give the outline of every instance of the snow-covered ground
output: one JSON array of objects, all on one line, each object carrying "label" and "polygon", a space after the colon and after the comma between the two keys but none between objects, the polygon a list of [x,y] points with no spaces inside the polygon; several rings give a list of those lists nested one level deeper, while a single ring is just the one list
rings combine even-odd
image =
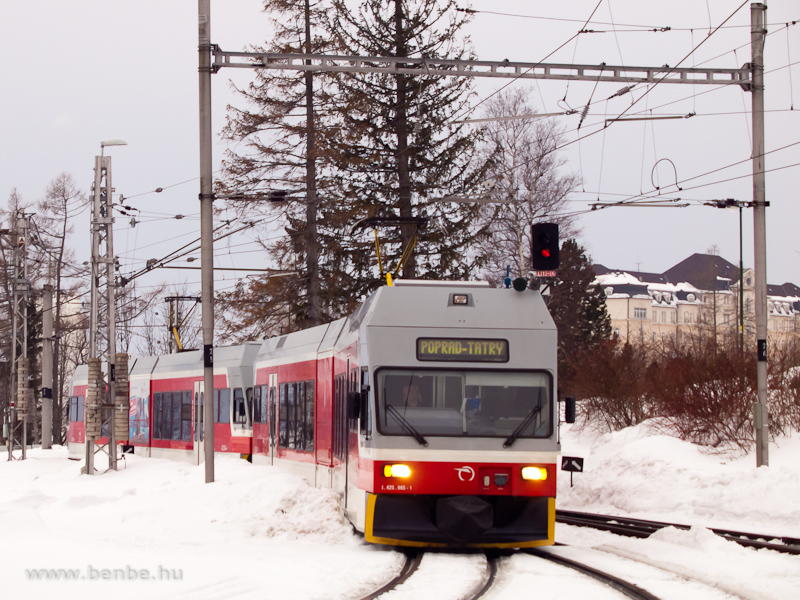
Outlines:
[{"label": "snow-covered ground", "polygon": [[[77,597],[112,594],[119,599],[191,598],[196,599],[260,598],[320,599],[357,598],[377,588],[399,569],[403,557],[394,551],[365,545],[340,518],[335,494],[307,486],[302,480],[269,467],[255,466],[230,456],[216,459],[216,483],[204,485],[204,468],[171,461],[127,456],[125,469],[95,477],[80,476],[80,463],[67,460],[65,448],[30,451],[28,461],[0,462],[0,597]],[[783,599],[800,597],[800,558],[765,550],[753,551],[715,537],[704,525],[800,537],[800,436],[781,439],[770,445],[770,467],[756,469],[754,456],[734,458],[702,454],[696,447],[639,427],[608,435],[564,431],[563,454],[585,458],[585,473],[576,474],[571,488],[568,473],[559,473],[558,503],[561,508],[657,519],[696,525],[691,531],[663,530],[645,541],[558,525],[555,539],[570,545],[552,550],[617,574],[664,598],[714,598]],[[489,598],[555,598],[619,598],[619,594],[563,568],[523,554],[503,559],[497,583]],[[480,577],[481,557],[426,555],[420,571],[391,597],[443,600],[471,588]]]}]

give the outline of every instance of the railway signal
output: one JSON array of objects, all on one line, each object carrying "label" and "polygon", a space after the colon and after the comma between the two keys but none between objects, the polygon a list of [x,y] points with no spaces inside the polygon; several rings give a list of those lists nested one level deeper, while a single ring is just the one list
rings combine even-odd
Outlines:
[{"label": "railway signal", "polygon": [[551,271],[557,269],[559,265],[559,243],[558,224],[554,223],[537,223],[532,225],[532,265],[535,270],[546,271]]}]

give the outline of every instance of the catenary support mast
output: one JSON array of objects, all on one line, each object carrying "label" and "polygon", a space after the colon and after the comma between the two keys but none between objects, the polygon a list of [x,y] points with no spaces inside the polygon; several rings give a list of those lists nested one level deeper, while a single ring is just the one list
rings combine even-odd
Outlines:
[{"label": "catenary support mast", "polygon": [[52,449],[53,429],[52,425],[53,419],[53,287],[50,283],[43,285],[42,296],[42,380],[41,396],[42,400],[42,414],[41,419],[42,449]]},{"label": "catenary support mast", "polygon": [[214,316],[213,245],[212,130],[211,107],[211,79],[210,0],[198,0],[199,99],[200,161],[201,258],[201,285],[204,370],[203,432],[204,438],[205,480],[207,484],[214,481],[214,431],[213,408],[213,374]]},{"label": "catenary support mast", "polygon": [[754,406],[757,466],[768,466],[769,418],[767,407],[767,346],[768,312],[766,255],[766,228],[765,153],[763,60],[764,44],[766,35],[765,22],[766,5],[754,2],[751,6],[752,91],[753,170],[754,260],[756,330],[757,350],[757,400]]}]

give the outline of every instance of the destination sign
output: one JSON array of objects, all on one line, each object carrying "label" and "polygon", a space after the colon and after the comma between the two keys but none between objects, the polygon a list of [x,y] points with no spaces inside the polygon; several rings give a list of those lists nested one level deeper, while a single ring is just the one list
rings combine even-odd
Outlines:
[{"label": "destination sign", "polygon": [[428,338],[417,338],[417,359],[421,361],[449,361],[472,362],[509,362],[509,341],[504,339]]}]

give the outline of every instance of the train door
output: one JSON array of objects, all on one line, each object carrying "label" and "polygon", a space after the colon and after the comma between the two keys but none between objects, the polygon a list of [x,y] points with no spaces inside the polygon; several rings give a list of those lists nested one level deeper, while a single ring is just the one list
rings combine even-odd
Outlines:
[{"label": "train door", "polygon": [[267,402],[269,434],[268,447],[269,463],[274,464],[277,439],[277,429],[278,425],[276,404],[277,392],[277,374],[269,374],[269,381]]},{"label": "train door", "polygon": [[348,456],[349,452],[348,445],[347,393],[349,388],[349,368],[350,364],[348,359],[343,366],[344,372],[335,372],[334,379],[333,418],[333,432],[332,441],[333,489],[339,493],[343,507],[347,507],[348,467]]},{"label": "train door", "polygon": [[194,410],[193,427],[194,431],[193,438],[193,453],[194,463],[199,465],[204,462],[205,453],[204,448],[204,381],[196,381],[194,384]]},{"label": "train door", "polygon": [[[346,430],[345,434],[347,439],[346,446],[347,457],[346,468],[347,472],[346,483],[348,487],[355,486],[358,479],[359,432],[359,420],[351,416],[348,405],[346,417]],[[348,361],[348,381],[347,392],[345,395],[345,402],[349,405],[349,392],[354,392],[359,391],[360,387],[359,376],[359,370],[357,366],[351,367],[350,361]],[[358,497],[345,496],[346,498],[354,500]]]}]

